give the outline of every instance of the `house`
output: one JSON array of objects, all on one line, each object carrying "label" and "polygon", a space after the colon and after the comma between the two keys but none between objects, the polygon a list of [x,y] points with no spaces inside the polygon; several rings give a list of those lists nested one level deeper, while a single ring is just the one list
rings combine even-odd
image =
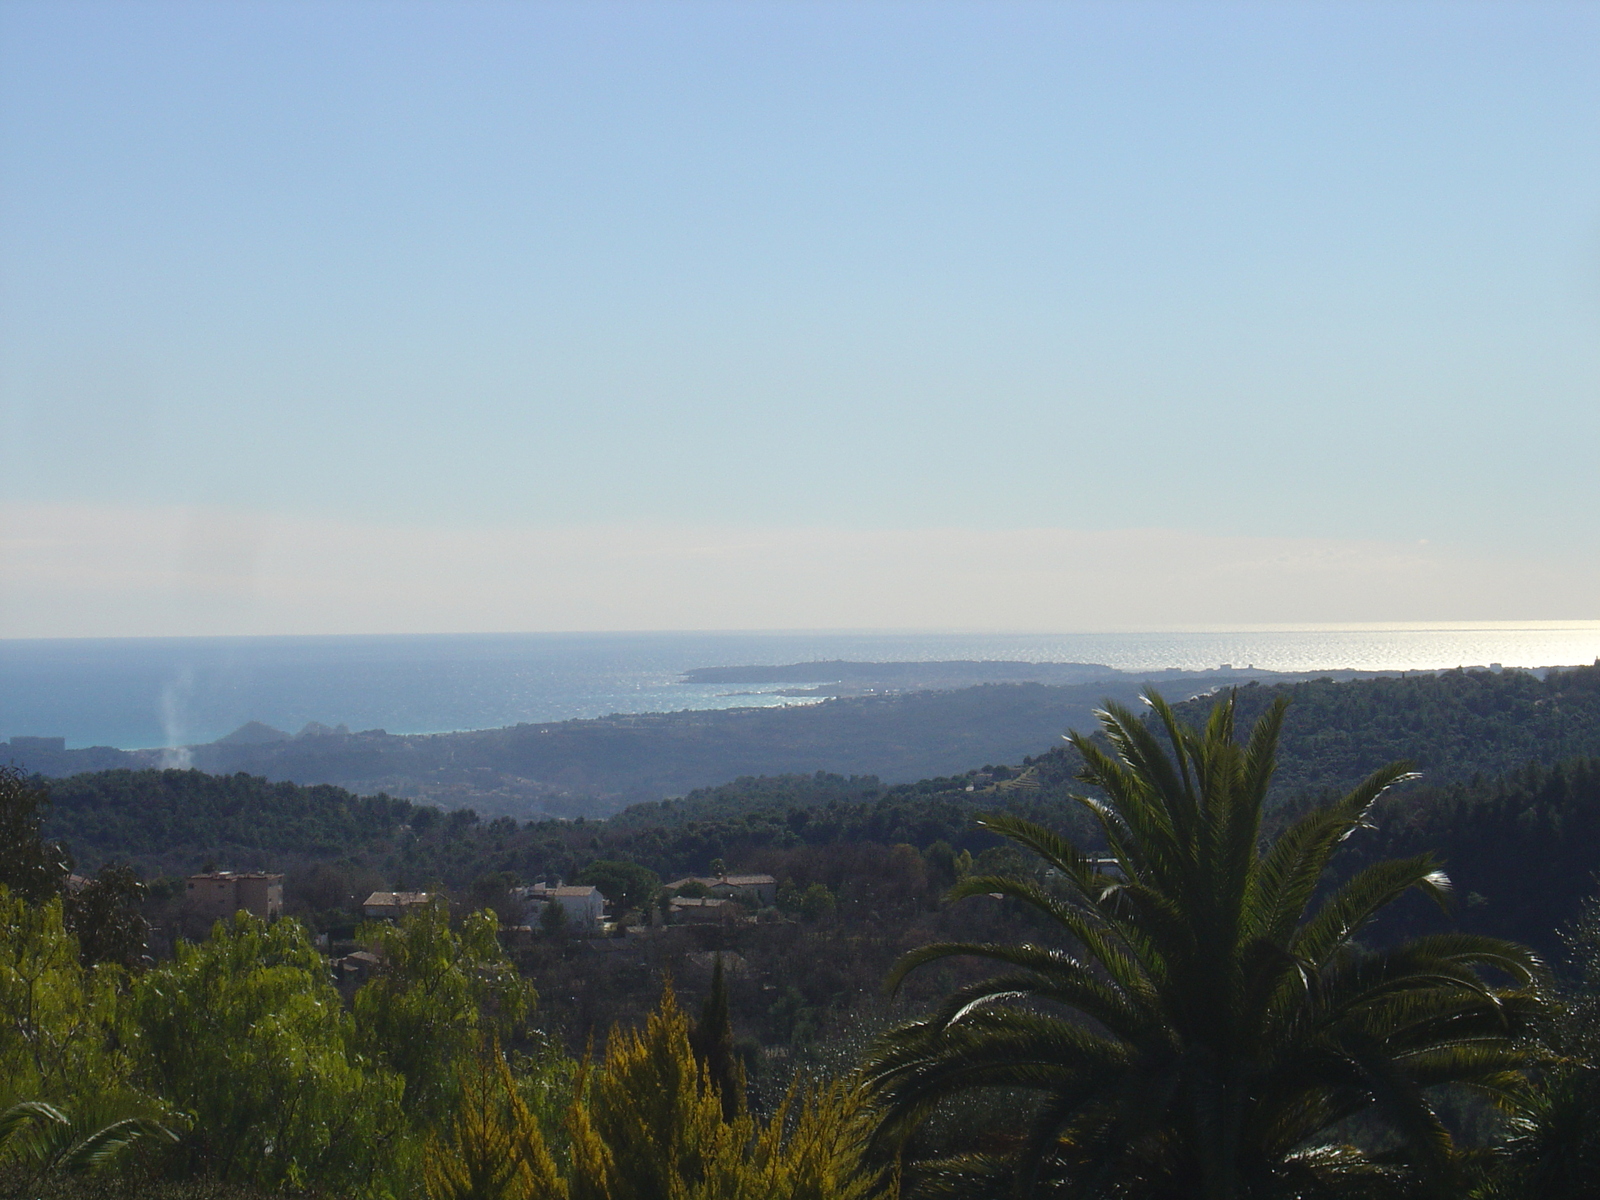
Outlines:
[{"label": "house", "polygon": [[403,916],[407,909],[428,905],[434,898],[432,894],[423,892],[374,892],[367,897],[363,904],[364,915],[370,919],[381,919],[396,920]]},{"label": "house", "polygon": [[737,919],[739,906],[734,902],[725,898],[703,897],[683,897],[670,900],[668,918],[670,922],[690,924],[713,923]]},{"label": "house", "polygon": [[551,885],[541,883],[530,886],[512,889],[512,896],[526,903],[530,923],[538,923],[547,905],[554,904],[562,909],[569,927],[579,933],[591,933],[599,930],[604,914],[604,897],[596,887],[587,885]]},{"label": "house", "polygon": [[254,872],[213,871],[190,876],[187,881],[186,905],[196,916],[208,920],[226,919],[242,909],[264,920],[273,920],[281,914],[283,905],[282,892],[283,875]]},{"label": "house", "polygon": [[368,951],[357,951],[336,960],[335,969],[338,979],[362,985],[382,966],[382,961],[378,955]]},{"label": "house", "polygon": [[686,885],[694,884],[704,889],[707,895],[717,898],[737,901],[756,907],[768,907],[776,903],[777,882],[773,876],[764,874],[743,874],[714,877],[687,877],[666,885],[671,891],[678,892]]}]

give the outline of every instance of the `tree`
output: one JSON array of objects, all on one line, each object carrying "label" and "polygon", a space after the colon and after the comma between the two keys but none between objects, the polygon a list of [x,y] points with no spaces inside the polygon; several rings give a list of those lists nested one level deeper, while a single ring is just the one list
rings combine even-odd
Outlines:
[{"label": "tree", "polygon": [[660,885],[659,877],[652,871],[635,863],[611,860],[595,860],[584,867],[575,880],[577,884],[595,886],[612,906],[613,914],[618,918],[635,909],[642,908],[650,903]]},{"label": "tree", "polygon": [[359,1054],[352,1026],[322,959],[297,921],[284,919],[270,925],[242,911],[229,921],[218,921],[205,943],[176,945],[176,960],[145,973],[134,990],[133,1010],[145,1055],[144,1076],[152,1091],[193,1115],[193,1126],[181,1145],[191,1166],[223,1178],[297,1190],[314,1184],[335,1192],[365,1189],[379,1173],[395,1169],[401,1080]]},{"label": "tree", "polygon": [[431,1133],[423,1168],[427,1191],[432,1200],[565,1200],[567,1192],[535,1118],[520,1096],[496,1041],[481,1048],[474,1061],[464,1065],[456,1112],[446,1133]]},{"label": "tree", "polygon": [[72,865],[70,856],[60,843],[43,839],[41,832],[44,816],[49,806],[49,789],[33,782],[16,767],[0,765],[0,885],[6,886],[13,894],[30,903],[39,904],[60,893]]},{"label": "tree", "polygon": [[690,1031],[690,1043],[696,1058],[719,1095],[725,1120],[731,1123],[744,1110],[746,1083],[743,1069],[736,1056],[723,960],[720,952],[715,956],[711,985],[699,1019]]},{"label": "tree", "polygon": [[873,1181],[861,1162],[862,1110],[859,1095],[838,1086],[806,1091],[797,1080],[769,1120],[763,1123],[744,1110],[726,1121],[719,1095],[691,1048],[689,1022],[668,988],[642,1031],[612,1030],[603,1064],[590,1069],[569,1112],[572,1200],[658,1200],[669,1197],[727,1200],[864,1200]]},{"label": "tree", "polygon": [[85,964],[111,963],[128,968],[138,967],[144,958],[150,928],[140,908],[146,889],[131,867],[119,864],[105,864],[94,877],[75,889],[68,889],[63,896],[65,922],[79,940],[81,956]]},{"label": "tree", "polygon": [[63,899],[65,928],[76,936],[85,965],[106,961],[130,968],[142,961],[149,928],[140,910],[145,889],[131,868],[116,864],[104,865],[95,878],[79,885],[70,875],[73,859],[64,844],[42,837],[43,820],[50,805],[50,789],[31,780],[14,767],[0,766],[0,881],[15,897],[39,906],[58,896]]},{"label": "tree", "polygon": [[551,901],[544,904],[540,916],[540,929],[547,937],[558,938],[568,931],[569,924],[565,909],[560,903]]},{"label": "tree", "polygon": [[458,1066],[465,1064],[486,1036],[506,1036],[533,1012],[535,992],[519,975],[497,940],[498,918],[487,910],[468,915],[458,931],[451,929],[447,904],[440,899],[410,910],[399,923],[365,926],[363,936],[377,941],[384,968],[355,995],[354,1010],[362,1045],[373,1057],[390,1064],[405,1080],[404,1104],[416,1122],[433,1125],[445,1120],[454,1104]]},{"label": "tree", "polygon": [[1577,1200],[1595,1195],[1595,1181],[1600,1178],[1600,894],[1587,898],[1578,917],[1561,932],[1569,948],[1575,981],[1553,1013],[1546,1039],[1556,1056],[1522,1100],[1511,1137],[1501,1153],[1494,1185],[1487,1194],[1497,1200]]},{"label": "tree", "polygon": [[[1445,933],[1366,952],[1354,940],[1380,910],[1412,889],[1442,900],[1449,883],[1428,855],[1373,864],[1323,895],[1324,873],[1341,842],[1359,828],[1377,796],[1408,775],[1399,764],[1376,772],[1343,799],[1311,811],[1263,846],[1260,823],[1285,705],[1270,707],[1243,746],[1235,741],[1233,697],[1217,703],[1203,732],[1187,726],[1152,692],[1153,724],[1116,705],[1099,715],[1107,744],[1075,732],[1069,739],[1086,764],[1080,778],[1101,794],[1079,799],[1096,818],[1111,857],[1107,863],[1048,829],[1012,816],[988,815],[980,824],[1037,855],[1042,872],[967,877],[951,891],[952,898],[998,893],[1034,909],[1062,934],[1060,945],[937,944],[907,954],[891,979],[952,956],[975,956],[1001,966],[1001,975],[959,989],[932,1014],[886,1035],[865,1068],[868,1091],[882,1107],[879,1147],[900,1148],[940,1103],[988,1088],[1019,1088],[1037,1098],[1030,1125],[1005,1152],[967,1153],[924,1168],[949,1193],[1202,1198],[1309,1196],[1342,1181],[1373,1189],[1408,1178],[1448,1191],[1457,1172],[1452,1140],[1430,1101],[1430,1088],[1461,1083],[1504,1098],[1529,1058],[1520,1038],[1540,1009],[1536,959],[1521,946],[1484,937]],[[1334,1125],[1357,1115],[1379,1127],[1399,1150],[1390,1166],[1336,1141]]]},{"label": "tree", "polygon": [[117,1085],[126,1075],[126,1063],[114,1047],[126,1041],[119,1023],[117,992],[121,973],[112,967],[85,968],[77,942],[65,925],[60,897],[30,905],[0,884],[0,1100],[60,1101],[77,1094],[87,1079],[104,1089]]},{"label": "tree", "polygon": [[826,886],[820,882],[812,882],[799,898],[798,911],[805,921],[816,921],[831,915],[835,910],[836,904],[834,896]]}]

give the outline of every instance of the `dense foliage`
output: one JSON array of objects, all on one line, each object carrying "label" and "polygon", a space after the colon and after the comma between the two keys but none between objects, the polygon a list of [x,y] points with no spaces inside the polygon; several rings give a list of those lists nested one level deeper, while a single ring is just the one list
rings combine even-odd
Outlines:
[{"label": "dense foliage", "polygon": [[[514,1200],[686,1196],[855,1200],[869,1182],[859,1154],[864,1131],[858,1098],[848,1088],[793,1086],[778,1110],[763,1120],[738,1101],[725,1108],[721,1088],[739,1074],[719,1073],[696,1047],[729,1046],[731,1030],[693,1031],[669,989],[641,1032],[614,1031],[598,1065],[502,1051],[502,1041],[528,1013],[534,995],[503,955],[489,914],[473,914],[455,931],[439,905],[414,913],[380,936],[388,969],[358,990],[347,1009],[301,924],[290,919],[267,925],[242,912],[197,944],[180,944],[176,958],[129,981],[117,967],[84,968],[61,920],[58,898],[35,908],[1,886],[0,1064],[12,1098],[0,1107],[0,1180],[23,1161],[8,1135],[30,1118],[67,1124],[49,1101],[105,1108],[104,1095],[117,1093],[125,1107],[161,1112],[164,1122],[126,1119],[93,1146],[128,1151],[134,1125],[170,1134],[145,1154],[80,1154],[70,1160],[142,1175],[213,1178],[270,1189],[372,1197],[427,1195],[437,1200]],[[551,1081],[566,1086],[564,1106],[530,1100]],[[20,1176],[32,1193],[39,1173]]]},{"label": "dense foliage", "polygon": [[[61,1148],[93,1144],[135,1189],[308,1187],[328,1195],[400,1196],[855,1195],[877,1177],[860,1163],[864,1097],[849,1082],[872,1033],[921,1014],[949,1017],[940,997],[992,995],[982,961],[943,957],[910,974],[893,1000],[878,990],[896,958],[930,944],[1045,945],[1059,923],[1022,893],[1063,889],[1061,837],[1098,859],[1116,849],[1095,817],[1067,795],[1113,741],[1080,739],[1064,751],[907,785],[823,773],[746,779],[635,807],[606,822],[490,820],[385,797],[189,771],[106,772],[43,785],[9,772],[0,784],[0,1080],[0,1114],[21,1101],[52,1106],[61,1123],[32,1109],[0,1156],[0,1193],[51,1130],[57,1146],[26,1161],[26,1194],[74,1196]],[[1450,910],[1402,900],[1319,963],[1319,994],[1332,1006],[1339,977],[1383,960],[1405,938],[1491,935],[1531,943],[1554,960],[1576,950],[1570,979],[1528,1039],[1553,1057],[1486,1084],[1507,1108],[1500,1115],[1428,1092],[1458,1147],[1440,1151],[1453,1194],[1547,1199],[1588,1194],[1600,1101],[1600,918],[1589,898],[1600,861],[1600,744],[1592,738],[1596,671],[1478,673],[1301,687],[1282,724],[1281,778],[1261,820],[1268,842],[1327,803],[1326,787],[1388,757],[1413,757],[1431,772],[1382,796],[1341,844],[1322,896],[1387,860],[1434,854],[1457,886]],[[906,1145],[913,1161],[974,1152],[1009,1172],[1022,1122],[1042,1112],[1019,1091],[944,1100]],[[184,925],[181,881],[151,877],[207,865],[286,870],[292,921]],[[660,915],[658,883],[716,867],[775,876],[777,906],[712,925],[643,929]],[[527,921],[509,888],[541,878],[596,882],[621,922],[603,942]],[[1411,1145],[1384,1169],[1421,1187],[1416,1146],[1370,1096],[1324,1171]],[[360,902],[369,890],[424,888],[446,897],[397,925],[361,929]],[[1166,935],[1209,921],[1202,893],[1172,893]],[[881,1176],[930,1197],[959,1183],[961,1170]],[[330,954],[376,949],[370,978],[345,972],[334,986]],[[1279,693],[1245,687],[1234,702],[1240,716],[1257,717]],[[661,991],[667,977],[702,1009],[693,1023]],[[1040,1179],[1071,1176],[1071,1156],[1054,1152]],[[61,839],[100,873],[79,880]],[[670,1179],[646,1145],[675,1146]],[[1099,882],[1128,899],[1126,866]],[[1108,803],[1116,789],[1091,773],[1090,789]],[[1208,713],[1215,700],[1199,699],[1178,712]],[[1347,1177],[1329,1195],[1360,1195]]]},{"label": "dense foliage", "polygon": [[68,842],[87,861],[112,857],[164,866],[173,858],[241,858],[249,866],[281,856],[341,855],[394,835],[414,812],[411,803],[384,796],[359,797],[340,788],[322,785],[307,787],[244,775],[218,776],[195,770],[114,770],[51,781],[49,833]]},{"label": "dense foliage", "polygon": [[[1441,897],[1447,882],[1429,855],[1376,862],[1318,900],[1328,863],[1404,768],[1382,768],[1339,801],[1312,809],[1267,843],[1260,827],[1285,702],[1269,707],[1245,745],[1234,740],[1232,701],[1217,704],[1203,733],[1185,725],[1152,693],[1166,747],[1135,714],[1113,707],[1102,719],[1111,753],[1075,734],[1088,782],[1105,798],[1082,800],[1100,824],[1111,857],[1099,858],[1035,823],[997,816],[983,821],[1038,855],[1048,875],[974,875],[961,882],[953,896],[1009,895],[1043,913],[1058,929],[1053,944],[932,944],[907,956],[896,975],[958,955],[990,960],[1002,973],[954,992],[937,1011],[888,1034],[866,1066],[868,1088],[882,1106],[880,1137],[903,1145],[938,1105],[978,1089],[1013,1089],[1039,1097],[1009,1153],[972,1151],[917,1166],[945,1192],[981,1197],[1003,1190],[1067,1197],[1311,1197],[1358,1189],[1402,1194],[1406,1187],[1459,1188],[1465,1180],[1432,1094],[1452,1083],[1511,1102],[1533,1057],[1525,1041],[1541,1011],[1537,959],[1515,943],[1462,933],[1423,938],[1364,953],[1354,941],[1377,913],[1411,889]],[[1335,1128],[1360,1115],[1378,1123],[1394,1149],[1380,1159],[1342,1141]]]},{"label": "dense foliage", "polygon": [[[1352,840],[1347,858],[1351,868],[1387,857],[1434,852],[1456,882],[1458,893],[1450,919],[1462,929],[1525,941],[1554,960],[1564,952],[1557,930],[1576,918],[1593,889],[1600,864],[1600,758],[1581,758],[1546,766],[1532,765],[1500,779],[1398,789],[1376,807],[1371,828]],[[1382,926],[1390,934],[1440,927],[1438,914],[1415,904],[1401,907]]]},{"label": "dense foliage", "polygon": [[[1600,755],[1600,663],[1594,666],[1549,672],[1543,679],[1527,671],[1453,671],[1343,683],[1327,680],[1276,686],[1253,685],[1238,689],[1236,702],[1241,721],[1253,721],[1281,698],[1291,701],[1284,724],[1277,789],[1281,795],[1335,790],[1391,761],[1404,760],[1435,784],[1510,773],[1533,763],[1547,764],[1571,757]],[[1186,719],[1200,721],[1213,702],[1206,698],[1178,708]]]},{"label": "dense foliage", "polygon": [[385,1146],[398,1127],[403,1080],[360,1054],[354,1021],[345,1011],[321,958],[298,923],[286,920],[270,926],[243,912],[231,922],[218,924],[205,942],[178,945],[176,959],[145,974],[131,993],[129,1008],[139,1047],[132,1080],[190,1116],[191,1127],[180,1143],[183,1168],[276,1187],[302,1188],[317,1182],[350,1191],[367,1191],[385,1167]]}]

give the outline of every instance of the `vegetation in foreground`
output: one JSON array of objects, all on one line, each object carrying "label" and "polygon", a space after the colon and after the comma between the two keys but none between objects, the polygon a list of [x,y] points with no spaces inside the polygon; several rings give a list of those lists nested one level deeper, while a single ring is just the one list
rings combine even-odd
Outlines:
[{"label": "vegetation in foreground", "polygon": [[[957,881],[953,911],[1008,896],[1022,940],[927,946],[903,961],[897,976],[935,975],[949,995],[825,1079],[797,1073],[777,1095],[748,1092],[721,970],[697,1022],[686,1017],[669,988],[650,1017],[575,1058],[531,1024],[535,998],[487,910],[453,918],[442,903],[361,936],[381,947],[384,970],[343,996],[301,923],[236,917],[158,965],[86,953],[97,917],[70,924],[62,894],[36,884],[66,861],[44,842],[7,854],[0,906],[0,1066],[4,1172],[16,1194],[91,1194],[121,1187],[230,1187],[343,1196],[523,1197],[1056,1195],[1093,1197],[1572,1196],[1586,1194],[1595,1160],[1595,908],[1572,934],[1590,989],[1564,998],[1524,948],[1475,934],[1361,943],[1376,916],[1407,890],[1443,894],[1444,881],[1423,857],[1373,863],[1341,879],[1324,875],[1398,770],[1265,836],[1262,810],[1276,742],[1276,709],[1242,747],[1232,739],[1232,704],[1218,705],[1203,733],[1186,728],[1156,701],[1164,730],[1112,712],[1106,745],[1077,738],[1092,796],[1080,802],[1105,838],[1101,852],[1011,813],[986,818],[987,834],[1015,848]],[[999,967],[995,980],[939,975],[962,955]],[[31,787],[13,774],[3,781],[8,806]]]},{"label": "vegetation in foreground", "polygon": [[[1435,1104],[1446,1088],[1465,1088],[1502,1106],[1513,1106],[1537,1055],[1529,1036],[1542,1006],[1538,960],[1516,943],[1468,934],[1436,935],[1368,952],[1356,940],[1380,910],[1412,889],[1442,899],[1448,882],[1429,855],[1376,863],[1319,896],[1333,854],[1405,771],[1396,765],[1376,772],[1345,797],[1311,811],[1263,846],[1261,818],[1286,702],[1268,708],[1245,746],[1234,741],[1232,701],[1217,705],[1203,734],[1182,726],[1160,698],[1151,697],[1172,755],[1149,726],[1125,709],[1111,708],[1102,723],[1114,756],[1081,734],[1073,742],[1087,764],[1083,778],[1106,798],[1090,804],[1111,853],[1099,859],[1050,830],[1016,818],[986,817],[985,825],[1034,851],[1055,886],[1012,876],[972,876],[956,886],[956,897],[999,892],[1036,908],[1059,928],[1055,945],[930,945],[902,960],[896,975],[957,955],[987,958],[1003,972],[952,994],[937,1011],[890,1034],[864,1066],[865,1088],[882,1108],[879,1138],[908,1140],[938,1102],[974,1089],[1008,1088],[1037,1096],[1031,1124],[1001,1153],[967,1153],[918,1165],[946,1193],[1233,1197],[1465,1191],[1465,1168]],[[1340,1127],[1362,1118],[1386,1146],[1380,1157],[1340,1137]]]}]

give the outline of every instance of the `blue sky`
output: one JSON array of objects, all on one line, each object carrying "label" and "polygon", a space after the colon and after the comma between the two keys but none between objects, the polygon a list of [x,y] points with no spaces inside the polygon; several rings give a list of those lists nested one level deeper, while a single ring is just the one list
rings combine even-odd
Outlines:
[{"label": "blue sky", "polygon": [[[28,4],[0,7],[0,433],[9,452],[0,483],[0,634],[25,635],[616,627],[1106,627],[1125,609],[1071,596],[1163,590],[1140,624],[1598,617],[1600,555],[1600,10],[1589,4],[492,3]],[[1040,554],[1060,603],[929,606],[941,541],[968,561]],[[797,580],[877,595],[850,609],[792,603]],[[1283,562],[1343,562],[1344,591]],[[1219,554],[1249,583],[1217,590],[1202,562]],[[390,596],[398,578],[434,595],[410,610]],[[354,569],[348,545],[381,557]]]}]

